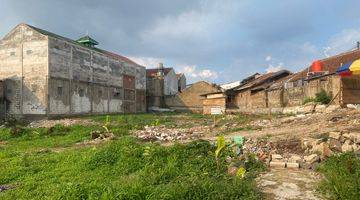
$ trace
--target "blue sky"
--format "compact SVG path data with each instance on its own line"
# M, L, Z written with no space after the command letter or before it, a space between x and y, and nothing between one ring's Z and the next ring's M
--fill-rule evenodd
M85 1L69 0L56 1L52 0L35 0L31 1L21 0L0 0L0 36L2 37L19 23L27 23L76 40L88 32L93 38L100 42L99 47L125 55L148 67L155 67L158 62L162 62L167 66L174 67L177 72L184 72L190 82L204 79L212 82L221 83L239 80L250 74L257 72L263 73L284 68L295 72L309 65L312 61L355 48L356 41L360 41L360 2L353 0L334 1L296 0L283 1L277 0L268 1L252 0L151 0L128 0L106 1L89 0Z

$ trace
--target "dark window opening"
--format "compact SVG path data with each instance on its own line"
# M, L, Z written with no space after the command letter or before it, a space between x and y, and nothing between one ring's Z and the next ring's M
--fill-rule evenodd
M15 52L10 52L10 56L15 56Z
M63 93L63 87L59 86L58 88L57 86L57 96L61 96Z
M119 92L114 92L114 97L116 98L120 98L121 97L121 93Z
M27 55L32 54L32 50L28 50L26 51Z
M80 97L84 97L85 93L84 89L79 89L79 95Z
M98 97L101 98L102 98L102 90L99 90L98 93Z

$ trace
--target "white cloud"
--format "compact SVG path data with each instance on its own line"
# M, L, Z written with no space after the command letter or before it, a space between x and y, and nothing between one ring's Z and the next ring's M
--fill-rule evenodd
M284 69L284 65L282 62L278 63L278 65L274 66L271 64L270 64L266 70L266 73L275 72L279 71L283 69Z
M206 79L210 78L212 79L216 79L218 76L217 72L206 69L207 70L202 70L198 73L199 77Z
M199 8L190 10L186 10L177 15L172 15L162 16L155 21L152 25L141 34L141 38L145 41L153 41L159 39L163 42L165 39L178 40L202 40L209 41L213 35L218 33L221 30L226 30L228 23L228 19L232 18L237 14L236 9L239 3L233 0L225 0L220 2L214 1L202 0Z
M218 73L215 71L208 69L200 69L200 71L196 65L190 65L192 66L186 65L180 65L178 66L183 66L178 70L183 73L188 77L190 77L190 81L207 80L213 80L217 78L218 78Z
M157 67L159 63L164 63L164 59L162 58L146 57L129 56L128 56L130 59L141 65L146 67L147 68L155 68Z
M356 46L356 42L360 40L360 28L356 29L345 29L340 32L341 33L336 34L329 39L327 48L325 46L326 54L324 55L334 55L342 52L351 50L355 48Z
M272 59L273 58L269 55L267 56L266 56L265 60L267 61L271 61Z

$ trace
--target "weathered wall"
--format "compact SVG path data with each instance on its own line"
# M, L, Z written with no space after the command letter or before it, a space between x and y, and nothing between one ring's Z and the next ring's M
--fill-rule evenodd
M226 98L224 97L220 98L216 98L206 99L203 100L203 114L211 114L211 108L214 107L220 107L224 112L226 108Z
M305 98L314 98L316 97L316 93L320 92L323 88L327 93L333 97L337 96L336 97L333 102L333 103L338 104L340 103L340 95L336 95L340 92L340 76L336 75L330 75L332 76L327 76L315 79L310 80L303 85L304 86L290 87L285 89L284 92L284 102L285 106L297 106L302 105Z
M279 108L284 106L284 102L283 98L284 96L284 92L283 88L278 88L280 89L276 89L267 91L268 105L269 108Z
M185 89L186 87L186 78L184 74L182 74L179 79L178 81L178 85L179 91L181 91Z
M22 23L15 28L0 41L0 79L4 80L7 88L5 93L7 100L7 104L8 113L21 115L22 114L32 115L33 114L46 114L47 110L47 91L48 69L48 48L47 37L42 35Z
M55 91L59 90L63 90L62 95L50 96L50 114L60 114L105 113L117 113L144 112L146 109L138 110L135 109L136 99L135 90L145 91L146 87L146 79L145 75L146 71L144 67L139 66L119 60L95 50L80 46L61 39L51 37L49 40L49 60L50 66L49 66L51 81L51 90ZM70 90L65 89L70 87ZM60 89L62 87L66 88Z
M250 103L250 92L249 90L245 90L240 92L235 95L235 100L236 104L239 109L239 110L243 110L249 108L250 108L251 104Z
M178 93L178 79L177 79L175 71L173 69L167 73L164 78L164 95L174 95Z
M350 77L346 77L341 79L342 87L342 92L340 95L341 100L341 104L360 104L360 75L353 75Z
M165 97L165 102L167 107L180 111L202 112L203 112L203 101L204 97L200 96L203 94L215 92L217 92L220 90L211 84L204 81L200 81L191 85L191 86L187 88L182 92L172 96Z
M146 95L147 107L163 107L165 106L163 92L164 82L162 79L150 77L147 77L146 86Z

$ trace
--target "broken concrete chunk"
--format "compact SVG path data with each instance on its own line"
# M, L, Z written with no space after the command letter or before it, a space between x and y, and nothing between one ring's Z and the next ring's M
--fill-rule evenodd
M322 155L325 159L326 158L330 157L333 153L331 149L330 149L328 144L324 144L323 147L323 151Z
M289 162L292 163L298 163L302 161L302 160L301 156L297 155L293 155L289 158Z
M359 145L360 141L360 133L358 133L352 132L354 133L349 133L348 135L352 142L353 141L354 143L358 143Z
M324 147L324 142L319 143L321 144L313 144L313 146L311 150L311 153L316 153L323 154L323 149L324 149L323 145Z
M346 140L344 144L343 144L341 148L342 148L342 152L352 152L354 150L352 145L350 143L352 142L350 140Z
M339 140L341 136L341 133L339 132L330 132L329 134L329 138L336 139L334 140Z
M341 152L342 150L341 146L341 142L340 141L336 139L330 138L329 144L329 148L334 151Z
M311 163L318 162L320 158L317 154L312 154L308 156L304 156L304 161L311 164Z
M272 154L271 157L272 161L279 161L283 159L283 157L281 155L277 154Z
M286 162L286 167L289 168L291 168L295 169L300 167L299 163L295 162L288 162L287 164Z
M286 166L286 163L285 162L277 161L271 161L269 165L271 166L269 167L283 168L287 167Z

